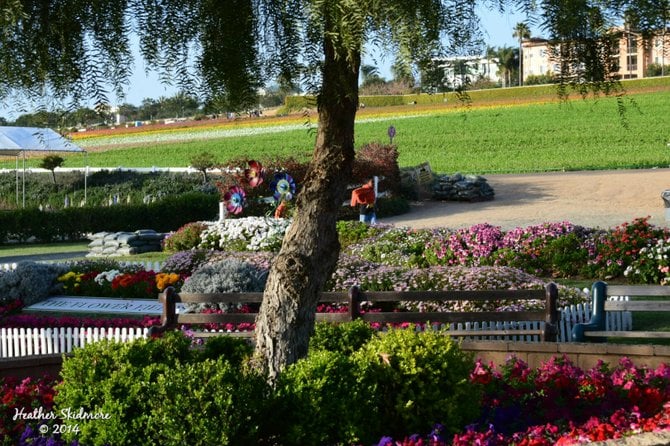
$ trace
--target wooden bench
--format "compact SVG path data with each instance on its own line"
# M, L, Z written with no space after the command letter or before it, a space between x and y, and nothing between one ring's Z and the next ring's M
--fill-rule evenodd
M556 342L559 313L557 309L558 290L555 284L551 283L543 290L424 291L392 292L361 292L358 287L353 287L347 292L322 292L319 299L319 303L346 304L348 309L347 313L316 313L316 321L343 322L360 319L370 323L389 324L414 323L421 324L450 324L450 335L460 337L526 337L535 336L541 341ZM261 304L263 293L227 293L209 294L177 293L174 288L168 287L159 297L163 309L160 326L153 326L148 333L155 337L168 330L178 329L185 324L226 324L255 323L256 313L223 313L219 314L185 313L177 313L177 303L214 303ZM378 303L382 305L404 301L468 301L483 302L500 300L513 301L541 300L544 304L544 308L540 310L516 311L448 312L406 312L396 311L364 312L361 308L361 302ZM500 322L500 326L474 331L470 329L456 329L456 323L472 324L483 321ZM207 336L225 334L252 337L254 332L232 333L215 332L195 332L196 336ZM526 322L536 322L535 328L517 328Z
M670 332L646 331L631 330L627 331L606 330L605 325L607 312L616 311L625 311L634 312L638 311L655 312L659 311L666 312L670 310L670 287L657 285L609 285L601 281L593 284L592 289L592 314L589 322L575 325L572 330L571 337L573 342L604 342L608 337L629 338L670 338ZM611 296L660 297L668 297L669 299L657 300L642 300L612 301L607 298Z

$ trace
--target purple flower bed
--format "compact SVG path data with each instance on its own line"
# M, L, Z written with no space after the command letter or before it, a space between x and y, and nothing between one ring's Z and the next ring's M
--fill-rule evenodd
M529 273L545 277L578 277L590 279L604 279L623 278L625 270L632 266L639 270L640 252L647 253L659 243L670 241L670 229L651 226L647 217L622 224L611 230L597 230L574 225L568 222L547 223L504 231L499 227L488 224L478 224L471 227L452 231L447 229L411 230L404 228L390 228L360 243L347 247L346 253L375 263L393 266L410 266L422 268L431 265L475 267L480 266L506 266L519 268ZM670 264L661 256L644 258L644 268L653 272L628 271L627 277L633 282L659 283L670 274Z

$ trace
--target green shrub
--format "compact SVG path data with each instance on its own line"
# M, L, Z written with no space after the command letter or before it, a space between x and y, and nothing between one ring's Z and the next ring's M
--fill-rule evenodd
M191 222L183 226L173 233L167 236L164 241L164 250L170 252L185 251L197 248L201 241L200 235L206 226L204 223L198 222Z
M242 339L226 336L216 336L206 341L199 355L204 359L211 359L224 358L233 365L240 368L244 362L252 356L254 350L251 344Z
M380 426L374 396L374 388L366 387L364 376L356 363L343 353L322 350L312 352L309 356L289 366L280 374L277 385L278 412L282 414L282 423L275 428L279 431L280 444L302 446L332 444L369 444L378 437Z
M119 445L154 444L149 436L148 428L152 421L150 416L152 400L149 396L156 394L155 384L158 376L177 366L181 362L191 359L190 340L179 333L173 332L158 340L143 340L127 343L104 341L88 344L85 348L75 349L71 357L66 357L63 363L61 374L63 381L58 387L55 403L59 411L69 408L77 411L81 408L85 413L109 415L109 419L94 419L88 420L66 419L67 424L78 425L80 432L73 437L83 443L95 446L109 444Z
M353 356L368 379L375 382L380 415L386 429L392 431L390 436L399 436L411 432L429 432L434 422L442 423L450 433L456 432L477 418L479 411L479 400L478 389L472 386L468 379L474 364L472 355L461 350L455 342L443 331L428 331L417 333L412 329L392 329L374 338Z
M315 331L310 340L310 351L323 350L351 354L359 349L374 336L375 331L367 322L360 320L344 323L317 323L315 326Z
M140 229L153 229L160 232L174 231L188 222L211 220L217 217L219 199L217 195L198 192L192 192L177 196L167 197L158 202L149 204L104 206L100 207L72 207L60 210L42 211L34 208L0 212L1 241L15 240L24 241L32 237L45 242L61 239L79 239L83 234L105 231L134 231Z
M443 332L416 333L412 330L393 330L373 336L368 327L358 322L337 327L319 324L309 356L287 367L279 376L274 392L263 377L249 368L251 348L244 340L226 337L212 338L200 349L192 349L190 340L179 332L169 332L161 339L145 339L127 343L104 341L89 344L65 358L55 400L55 412L68 409L104 417L95 419L65 419L67 425L78 425L79 431L65 436L91 446L155 444L168 445L255 444L310 445L335 444L370 444L384 434L403 435L408 432L427 432L434 422L441 422L453 432L478 417L479 390L469 384L468 377L475 363ZM339 337L332 343L328 336ZM323 350L318 345L338 351Z
M153 406L150 413L153 421L147 427L151 442L140 444L181 445L255 445L260 443L267 420L271 415L267 411L270 388L263 377L247 368L241 369L227 361L207 359L202 361L180 365L158 376L155 387L158 394L146 403Z
M584 270L588 261L589 255L587 248L583 245L582 238L573 232L568 234L560 235L556 238L549 241L545 247L540 252L538 262L543 266L544 270L554 277L573 277L581 274Z
M166 232L175 230L189 222L198 221L210 221L218 218L219 206L218 204L220 199L217 194L198 192L190 192L179 195L165 198L157 202L149 204L145 210L142 206L141 209L148 214L134 220L135 230L148 227L157 231ZM145 225L141 225L143 221L146 221Z
M377 201L377 215L378 219L408 213L410 210L410 206L408 200L401 196L394 196L381 198Z
M92 414L105 415L104 419L64 419L65 424L78 425L80 432L68 435L84 444L95 446L109 444L117 445L256 444L260 425L267 417L262 413L269 395L269 389L263 378L241 366L249 351L243 341L230 338L224 341L216 341L201 351L190 349L191 341L179 332L170 332L160 339L149 339L126 343L101 341L76 350L64 360L61 374L63 381L59 386L55 401L58 413L66 409Z

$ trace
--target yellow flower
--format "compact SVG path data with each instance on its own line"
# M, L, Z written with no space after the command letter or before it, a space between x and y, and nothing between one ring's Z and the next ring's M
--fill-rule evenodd
M62 275L56 279L60 282L63 282L68 281L71 279L76 278L76 273L75 273L72 271L69 272Z
M173 273L158 273L156 276L156 282L158 290L162 291L169 286L176 284L181 279L179 274Z

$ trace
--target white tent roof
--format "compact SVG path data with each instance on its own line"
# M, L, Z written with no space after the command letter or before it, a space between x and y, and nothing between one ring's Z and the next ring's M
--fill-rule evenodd
M0 126L0 155L14 156L23 151L49 151L72 152L84 152L84 150L51 129L47 128Z

